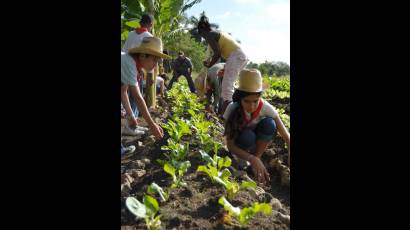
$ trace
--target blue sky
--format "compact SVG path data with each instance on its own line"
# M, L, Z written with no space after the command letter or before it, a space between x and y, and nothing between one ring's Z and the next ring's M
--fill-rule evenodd
M219 24L219 29L223 31L231 33L234 38L241 41L242 48L252 62L261 63L265 61L282 61L290 64L290 5L289 0L203 0L185 12L190 16L195 16L199 18L200 13L204 10L211 23Z

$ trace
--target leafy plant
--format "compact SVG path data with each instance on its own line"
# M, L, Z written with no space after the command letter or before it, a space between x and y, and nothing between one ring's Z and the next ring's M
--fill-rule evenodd
M147 193L152 195L156 193L158 193L160 197L163 202L167 200L169 198L169 194L166 192L158 185L154 182L149 186L148 185L147 192Z
M191 134L191 132L190 128L185 120L178 118L177 119L176 117L175 122L171 120L168 120L168 123L163 125L163 129L164 127L168 132L171 138L176 141L180 141L181 137L185 135Z
M190 161L187 161L183 162L178 162L177 167L172 166L171 164L167 163L164 164L164 171L171 175L173 179L173 183L170 188L174 188L182 186L186 186L186 183L182 181L184 180L182 178L183 176L191 166L191 165Z
M168 139L167 142L168 143L166 146L162 146L161 149L170 151L170 154L164 153L168 160L169 161L173 162L174 161L181 161L185 160L187 155L189 151L189 143L186 143L185 145L177 143L172 139Z
M218 203L222 205L226 211L228 211L229 215L230 215L238 219L241 225L243 226L247 224L249 220L253 218L253 217L256 213L260 212L266 215L271 215L272 213L272 208L269 204L265 203L259 203L257 202L253 203L251 207L247 207L242 209L242 211L239 207L235 207L226 200L223 196L219 198Z
M154 230L161 229L161 226L160 215L157 215L157 214L159 210L159 206L157 200L151 196L147 195L144 195L143 202L143 203L139 202L138 200L133 197L128 197L126 200L126 206L130 212L136 216L138 218L144 218L148 229L150 230Z
M235 195L240 189L255 188L257 183L253 182L242 182L240 186L236 181L228 179L233 174L225 167L229 167L231 164L231 160L227 155L225 158L219 157L216 153L212 159L205 151L200 150L201 155L204 160L208 162L207 166L201 165L203 166L198 166L197 172L204 172L210 177L212 182L220 184L224 186L227 192L228 199L232 199Z

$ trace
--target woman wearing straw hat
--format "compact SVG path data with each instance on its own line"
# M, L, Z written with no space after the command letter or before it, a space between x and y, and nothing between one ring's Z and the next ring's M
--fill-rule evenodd
M233 97L233 103L229 104L224 114L225 124L225 135L227 139L227 146L230 152L235 156L250 163L257 180L263 183L270 181L269 175L261 160L261 157L268 145L276 135L277 130L284 140L288 148L288 165L290 157L290 135L279 116L275 108L261 97L262 91L262 78L258 69L245 69L240 72L239 79L239 86L235 91Z
M248 58L242 50L240 44L233 39L229 34L222 32L213 31L211 27L207 17L205 15L201 16L197 26L198 31L199 35L203 37L209 45L213 51L213 55L211 61L204 61L204 66L208 68L214 65L222 56L226 61L224 75L221 87L222 87L221 96L224 100L224 104L222 110L224 112L228 103L232 101L232 97L234 90L234 81L236 80L239 73L246 65Z
M140 46L129 49L127 53L121 53L121 101L125 109L127 120L130 126L135 126L137 122L130 107L130 103L127 91L130 90L131 94L135 100L142 115L147 122L152 133L158 140L163 137L163 129L154 122L149 113L145 102L138 87L138 83L135 76L141 74L142 68L148 71L152 70L157 63L162 58L170 58L169 56L162 53L162 43L160 39L155 37L145 37Z
M201 97L205 95L206 97L206 109L208 112L212 112L216 111L220 113L222 109L223 101L221 97L221 85L222 77L219 73L224 70L225 63L219 63L214 65L210 68L205 71L201 72L195 80L195 84L197 89L197 94ZM213 97L213 102L211 101Z

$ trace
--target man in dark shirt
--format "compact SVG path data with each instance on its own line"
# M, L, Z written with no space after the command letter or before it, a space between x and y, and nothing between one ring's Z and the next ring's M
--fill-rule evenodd
M196 92L195 88L194 83L191 76L192 68L192 63L190 59L184 56L184 53L180 50L178 58L174 60L172 67L173 67L173 76L169 84L168 89L171 89L174 82L178 80L178 78L182 75L187 79L189 86L191 92L194 93Z

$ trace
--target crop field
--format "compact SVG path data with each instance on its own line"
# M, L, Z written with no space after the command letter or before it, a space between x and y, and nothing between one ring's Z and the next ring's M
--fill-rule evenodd
M158 101L158 108L151 111L154 120L163 127L166 136L160 141L155 141L153 136L146 135L137 140L127 143L138 147L135 152L122 158L121 163L121 229L285 229L290 229L290 170L287 164L287 150L281 138L277 135L263 155L262 160L271 176L271 181L269 185L260 184L255 182L252 170L238 171L237 163L226 147L223 135L223 121L215 115L204 112L204 106L195 94L190 93L185 80L180 80L167 93L167 97ZM262 96L277 109L286 127L290 130L290 87L289 78L264 77L265 90Z

